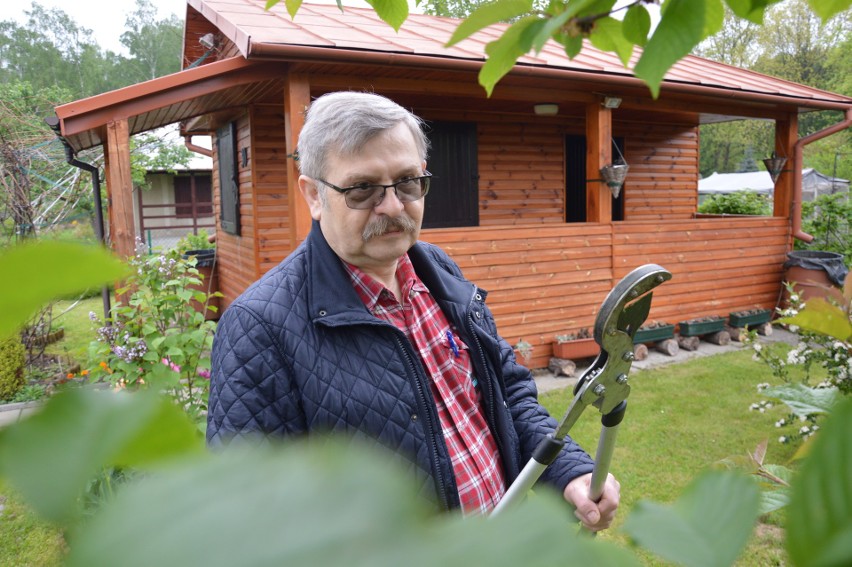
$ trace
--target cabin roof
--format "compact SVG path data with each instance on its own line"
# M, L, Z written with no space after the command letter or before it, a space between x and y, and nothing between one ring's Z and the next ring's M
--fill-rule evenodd
M184 71L56 107L62 135L76 152L101 144L107 139L106 124L126 117L130 135L235 108L276 94L284 88L289 64L350 66L357 68L385 69L385 74L413 68L415 76L456 71L478 72L485 60L485 45L498 38L506 26L499 23L478 32L452 47L444 47L460 20L412 13L397 33L370 8L345 7L343 12L335 5L303 4L294 19L289 16L283 1L266 12L264 0L188 0L184 44ZM689 55L668 71L661 86L661 97L691 97L686 106L707 122L739 115L735 109L760 107L804 111L831 109L845 111L852 107L851 98ZM569 60L560 45L549 41L540 53L523 56L506 79L521 80L526 88L568 79L575 87L612 89L612 94L633 93L633 97L650 100L648 88L624 67L614 54L597 50L587 42L579 56ZM212 31L234 44L219 60L205 61L199 37ZM724 103L727 111L717 116L702 107L695 97ZM205 132L204 121L198 121L196 132ZM485 97L484 89L477 96Z

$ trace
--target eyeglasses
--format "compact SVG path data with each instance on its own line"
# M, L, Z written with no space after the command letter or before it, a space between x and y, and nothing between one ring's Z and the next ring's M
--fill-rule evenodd
M352 209L371 209L379 205L384 199L387 189L393 188L398 199L403 203L416 201L422 199L428 192L432 175L427 170L423 176L407 178L388 185L376 184L360 184L346 188L342 188L321 179L316 180L344 195L346 205Z

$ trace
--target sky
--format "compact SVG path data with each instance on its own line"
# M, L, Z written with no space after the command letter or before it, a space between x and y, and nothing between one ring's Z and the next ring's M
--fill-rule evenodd
M136 0L3 0L4 7L0 19L13 19L22 23L27 19L25 12L30 10L34 1L46 8L59 8L67 14L80 26L92 30L96 41L100 47L120 53L127 53L120 41L120 37L124 30L126 17L135 10ZM158 8L158 18L164 19L174 14L183 22L186 12L186 0L151 0L152 4ZM359 5L366 6L366 4L357 0L344 0L344 5ZM306 0L315 3L333 3L335 0Z

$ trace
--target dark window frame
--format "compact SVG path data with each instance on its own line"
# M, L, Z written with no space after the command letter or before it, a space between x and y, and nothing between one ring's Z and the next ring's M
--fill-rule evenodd
M216 136L220 193L220 223L222 230L230 234L240 236L240 230L239 169L237 135L237 125L235 121L217 129Z

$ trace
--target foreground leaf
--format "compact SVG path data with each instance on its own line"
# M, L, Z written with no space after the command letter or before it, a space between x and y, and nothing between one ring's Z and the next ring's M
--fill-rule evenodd
M779 323L796 325L805 330L826 335L847 342L852 341L852 322L847 314L839 307L830 303L823 298L813 298L807 302L804 309L794 316L782 318L777 321Z
M252 566L306 565L387 566L487 565L493 567L525 565L639 565L632 555L606 542L572 536L571 515L556 494L541 495L494 519L480 517L464 518L457 514L438 514L417 496L410 477L376 449L330 442L316 443L310 444L291 443L287 446L243 451L234 449L163 472L129 486L96 517L74 543L69 560L70 566L119 565L126 567L159 565Z
M647 502L639 502L625 522L624 529L638 544L666 559L686 566L703 567L726 567L732 564L747 542L757 517L759 500L759 491L754 481L745 475L731 472L707 472L694 481L671 507Z
M780 400L785 404L799 417L817 414L825 414L830 412L840 396L839 391L835 388L812 388L800 383L771 387L763 391L763 395Z
M380 18L391 26L397 32L408 16L409 12L407 0L365 0L375 11Z
M460 23L446 44L449 47L479 31L491 25L512 19L529 12L532 8L532 0L500 0L502 1L482 4Z
M127 266L102 247L69 242L39 241L6 248L0 255L0 308L0 338L11 335L25 323L38 309L51 300L120 279L128 270Z
M810 452L793 482L791 499L789 507L787 547L794 564L801 567L816 566L841 566L852 565L852 427L852 399L848 399L836 407L817 435Z
M670 0L665 3L659 24L645 47L642 55L634 68L634 74L648 85L655 99L659 94L660 84L669 68L686 55L705 38L717 32L723 23L724 13L720 0Z
M74 522L81 512L78 499L88 480L105 467L116 466L145 467L179 455L203 450L203 444L194 427L182 411L165 398L149 393L129 394L78 388L53 396L41 411L23 421L11 426L0 433L0 471L21 493L30 505L43 517L56 523L68 525Z

